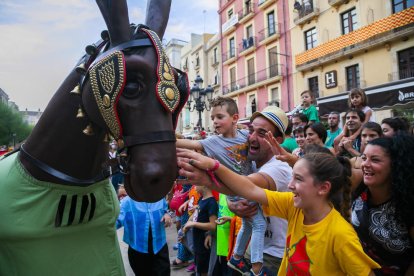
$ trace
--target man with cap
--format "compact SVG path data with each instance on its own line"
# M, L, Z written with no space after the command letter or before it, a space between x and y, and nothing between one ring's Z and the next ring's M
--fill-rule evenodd
M282 191L288 191L287 186L292 176L292 168L286 163L276 159L272 152L270 146L265 139L265 134L270 130L279 143L283 142L286 128L288 124L288 118L283 110L274 106L270 106L265 108L262 112L255 112L250 120L248 143L249 141L248 158L255 163L255 172L247 176L252 182L258 186L266 189ZM267 269L269 274L277 274L284 251L286 235L287 224L286 220L270 216L267 220L267 228L265 232L263 264ZM206 172L198 169L187 163L179 162L181 169L180 174L189 178L193 184L212 185L213 188L225 194L233 194L223 184L220 188L214 185ZM228 201L229 208L237 215L243 217L251 217L255 215L257 211L257 205L252 205L245 199L236 202ZM225 184L226 179L220 179Z

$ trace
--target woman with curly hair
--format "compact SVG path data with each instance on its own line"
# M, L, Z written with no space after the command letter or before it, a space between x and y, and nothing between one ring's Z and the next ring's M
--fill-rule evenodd
M366 253L381 265L381 269L375 271L376 275L414 275L414 212L414 138L406 135L397 135L391 138L384 137L370 141L363 152L362 161L363 183L359 185L354 193L354 200L352 206L352 223L360 239Z

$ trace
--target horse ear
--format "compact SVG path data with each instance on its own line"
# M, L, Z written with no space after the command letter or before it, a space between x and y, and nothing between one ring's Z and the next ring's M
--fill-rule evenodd
M131 36L130 28L130 24L128 14L127 0L107 1L109 0L96 0L97 3L102 14L108 29L111 43L111 48L122 43L130 40Z
M149 0L147 4L146 19L145 25L149 27L152 30L157 33L158 37L162 40L164 34L166 29L169 18L171 4L171 0Z

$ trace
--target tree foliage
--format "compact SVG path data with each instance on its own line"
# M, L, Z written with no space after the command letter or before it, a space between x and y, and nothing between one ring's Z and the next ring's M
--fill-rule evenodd
M13 109L4 103L0 102L0 145L7 145L12 146L15 141L16 144L26 139L29 135L33 127L29 126L26 122L24 122L23 117L19 112Z

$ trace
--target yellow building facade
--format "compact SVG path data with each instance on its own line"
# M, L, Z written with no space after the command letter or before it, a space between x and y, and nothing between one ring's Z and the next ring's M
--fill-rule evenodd
M320 116L326 116L332 111L344 112L348 109L347 100L349 90L353 88L363 88L368 96L368 105L374 109L376 121L380 122L383 118L398 115L401 111L412 115L414 104L414 11L413 0L289 0L291 34L292 42L294 99L295 105L300 103L300 93L305 90L312 90L317 97Z

